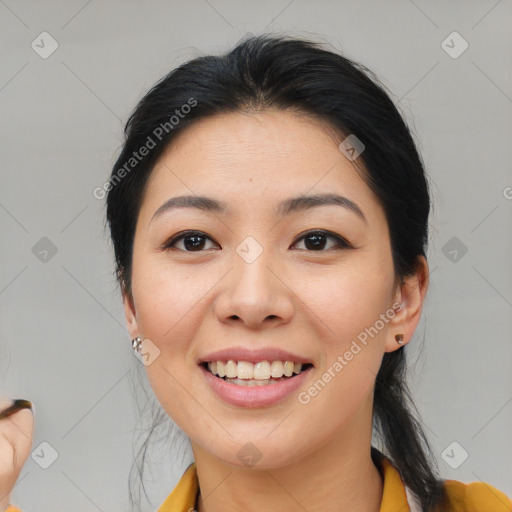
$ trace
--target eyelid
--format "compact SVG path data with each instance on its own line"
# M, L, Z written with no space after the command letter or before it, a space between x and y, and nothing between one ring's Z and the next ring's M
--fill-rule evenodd
M329 250L342 248L345 249L350 249L355 248L348 240L340 235L324 229L317 228L315 229L311 229L299 234L292 244L294 246L309 235L320 234L337 241L336 245L330 249L317 251L311 250L306 250L306 252L328 252ZM188 236L193 236L195 235L203 237L212 241L218 245L211 237L202 231L194 230L185 230L174 235L165 241L159 248L161 250L167 250L173 248L172 246L177 242ZM205 250L193 251L185 251L180 249L180 251L192 253L197 252L205 252Z
M210 236L203 232L198 230L184 230L186 231L179 232L174 235L166 240L159 248L159 249L164 251L174 248L171 246L184 238L195 235L200 236L212 241L218 245L220 245L213 240ZM196 252L205 252L205 250L195 251L189 251L179 250L182 252L187 252L191 253Z
M301 241L309 235L319 234L323 235L327 238L332 238L336 240L336 245L332 249L342 248L347 249L354 248L354 246L345 238L335 233L325 229L317 228L308 230L300 234L292 244L292 246L296 244ZM310 250L309 252L327 252L330 250L324 250L314 251Z

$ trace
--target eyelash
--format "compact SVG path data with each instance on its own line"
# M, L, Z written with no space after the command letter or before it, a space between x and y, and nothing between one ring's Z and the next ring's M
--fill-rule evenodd
M336 245L329 249L317 250L319 251L304 249L308 252L326 252L333 249L350 249L354 247L344 238L331 232L324 230L311 230L301 235L293 244L294 245L311 235L324 235L328 238L336 239ZM190 236L200 236L212 240L211 238L201 231L185 231L172 237L163 244L160 248L162 250L170 250L175 243ZM189 251L181 249L177 249L183 252L193 253L196 252L203 252L206 250L202 249L197 251Z

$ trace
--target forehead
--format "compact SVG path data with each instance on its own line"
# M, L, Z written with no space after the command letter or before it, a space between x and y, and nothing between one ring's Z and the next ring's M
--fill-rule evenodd
M347 197L358 204L368 218L378 213L378 199L362 179L354 164L362 166L362 162L351 162L337 147L345 137L328 124L305 115L276 109L255 113L232 113L212 116L197 122L188 127L171 142L156 164L150 177L142 207L141 215L152 215L169 197L194 194L222 199L233 213L244 210L257 211L273 208L284 199L301 194L317 194L336 193Z
M260 160L279 158L278 163L282 164L283 160L290 161L299 161L306 156L317 158L321 152L338 152L337 146L342 139L328 122L315 119L305 113L272 108L268 110L255 112L239 112L214 115L193 124L178 135L167 148L164 157L172 153L171 158L177 159L194 148L202 158L206 158L213 164L218 160L222 160L222 167L244 163L246 169L253 168L249 164L252 159L255 167L262 171L259 165Z

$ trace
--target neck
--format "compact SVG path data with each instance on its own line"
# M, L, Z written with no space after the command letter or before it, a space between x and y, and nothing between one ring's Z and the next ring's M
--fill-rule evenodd
M383 484L381 474L371 458L371 408L370 421L365 423L370 427L361 429L361 422L355 422L343 429L332 439L311 453L287 466L267 469L239 468L226 463L193 443L192 445L201 492L198 505L198 512L224 512L228 510L243 510L247 512L254 512L264 510L285 510L289 512L318 512L328 510L339 512L379 512L382 498Z

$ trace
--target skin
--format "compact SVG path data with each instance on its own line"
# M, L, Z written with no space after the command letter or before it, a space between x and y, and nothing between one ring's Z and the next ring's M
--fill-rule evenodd
M34 415L32 411L27 409L22 409L11 415L0 419L0 512L4 512L10 503L11 493L20 474L21 470L31 451L34 431ZM12 404L12 400L0 397L0 411L4 411Z
M337 147L342 138L327 125L289 111L271 110L255 113L232 113L199 121L180 134L166 150L153 169L137 221L133 251L132 294L123 293L129 335L151 340L161 353L146 369L152 388L167 413L190 438L201 490L199 512L282 510L315 512L328 510L378 512L382 496L382 479L370 456L374 382L384 354L400 348L393 335L401 332L408 343L419 321L428 283L428 264L421 256L417 273L402 282L395 280L387 221L377 197L363 181L353 165ZM219 349L240 345L250 348L275 346L308 357L315 366L299 391L306 390L349 349L353 340L397 302L403 306L356 356L307 405L299 402L296 391L279 403L268 407L246 408L227 404L213 393L196 364L198 358ZM283 199L307 193L337 193L355 201L365 215L366 223L348 209L332 205L317 207L284 217L274 214L275 205ZM155 211L169 198L185 194L205 195L228 202L230 210L225 216L186 208L175 209L150 222ZM171 236L188 229L205 232L203 249L196 251L182 239L166 251L159 249ZM314 249L303 236L308 230L327 230L348 240L354 249L336 247L336 239L326 238L324 247ZM248 235L256 239L264 252L250 265L235 250ZM254 443L261 457L253 467L246 467L236 454L248 442Z

